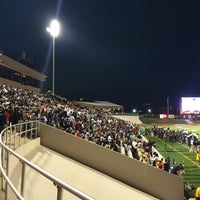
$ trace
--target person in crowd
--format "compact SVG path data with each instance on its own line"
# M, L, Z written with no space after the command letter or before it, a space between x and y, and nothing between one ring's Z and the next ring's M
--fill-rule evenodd
M158 162L159 158L158 153L156 152L154 152L151 157L150 160L151 158L151 162L152 166L155 166L156 168L156 163Z
M163 159L162 157L160 160L158 160L157 164L156 162L156 167L159 169L163 169L163 164L164 166Z
M200 165L200 152L198 150L196 153L196 164L199 165Z
M171 161L170 157L167 157L165 160L164 164L163 165L163 170L167 172L170 172L171 166L170 165Z
M187 199L190 200L200 200L200 187L198 187L196 188L195 197Z
M181 163L178 165L173 167L171 171L172 174L176 175L181 176L185 173L184 169L184 165Z

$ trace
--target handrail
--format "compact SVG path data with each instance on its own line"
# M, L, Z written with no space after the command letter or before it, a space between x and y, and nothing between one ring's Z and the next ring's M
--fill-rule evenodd
M0 146L1 144L0 153L1 158L0 161L0 169L4 178L5 178L6 182L10 187L18 199L23 200L24 200L23 196L17 190L10 180L3 168L3 159L2 150L4 149L9 153L10 153L17 158L21 163L26 165L30 167L45 177L52 181L54 185L56 185L58 189L57 198L58 199L62 199L62 189L64 189L70 192L76 196L84 200L93 200L95 199L90 196L70 185L66 183L39 167L33 163L32 163L23 157L18 154L4 143L2 139L2 135L10 128L12 129L13 126L11 126L6 128L0 133ZM26 131L32 131L31 129L27 129ZM21 123L17 125L22 125L25 123ZM40 123L35 121L34 121L34 123ZM32 122L29 123L33 123L33 120Z
M2 161L0 158L0 169L3 176L2 179L3 177L7 180L6 181L10 187L17 197L18 199L23 200L24 200L24 199L18 191L14 186L4 171L3 167L2 166ZM2 152L2 147L0 150L0 156Z

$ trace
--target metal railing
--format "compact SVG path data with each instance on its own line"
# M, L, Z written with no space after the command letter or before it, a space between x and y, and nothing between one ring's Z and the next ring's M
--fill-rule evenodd
M10 187L16 198L20 200L24 200L25 182L25 176L26 178L25 169L26 167L30 167L36 172L45 177L51 181L53 186L57 186L57 200L63 200L63 190L68 191L81 199L86 200L95 200L93 198L70 185L57 178L46 171L37 166L15 152L17 148L33 139L38 137L39 126L40 122L38 121L27 121L29 122L20 123L15 125L11 125L4 129L0 134L0 160L1 182L1 188L5 193L5 199L8 200L8 187ZM22 166L21 175L20 190L19 192L11 181L9 177L9 156L12 155L17 158L19 162Z

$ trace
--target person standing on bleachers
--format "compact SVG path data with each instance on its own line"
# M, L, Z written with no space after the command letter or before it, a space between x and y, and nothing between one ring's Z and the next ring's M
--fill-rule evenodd
M185 173L183 164L180 163L180 164L172 168L171 173L175 175L181 176Z
M200 187L197 187L195 194L195 197L194 198L190 198L187 200L200 200Z
M6 121L5 110L2 108L0 108L0 132L4 129L6 125Z
M169 172L170 172L171 167L170 164L170 157L167 157L165 160L163 167L164 171Z

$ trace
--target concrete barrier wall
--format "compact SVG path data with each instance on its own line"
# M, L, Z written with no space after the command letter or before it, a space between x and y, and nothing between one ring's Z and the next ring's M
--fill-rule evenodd
M40 128L41 145L42 145L64 155L106 174L133 187L151 195L163 200L184 200L184 187L182 178L168 173L163 170L158 169L149 165L144 164L134 159L128 157L121 154L105 148L99 145L89 142L60 130L56 129L52 127L41 123Z

